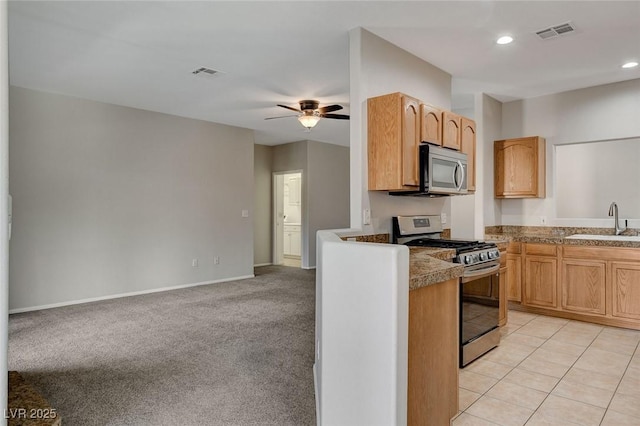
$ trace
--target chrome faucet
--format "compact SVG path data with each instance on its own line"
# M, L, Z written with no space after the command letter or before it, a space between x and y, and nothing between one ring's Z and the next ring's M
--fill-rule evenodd
M618 235L622 233L626 228L622 228L619 226L618 209L616 202L612 202L609 209L608 215L614 217L615 236L616 235Z

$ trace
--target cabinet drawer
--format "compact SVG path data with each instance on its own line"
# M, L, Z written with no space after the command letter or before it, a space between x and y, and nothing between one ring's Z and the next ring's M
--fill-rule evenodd
M550 244L540 244L526 243L525 248L526 255L550 256L557 256L557 246Z
M287 232L300 232L301 228L300 225L284 225L284 231Z
M518 242L510 242L508 245L507 249L507 253L515 254L519 254L521 253L521 249L522 243Z
M563 257L568 258L586 259L609 260L640 261L640 250L635 248L613 247L600 247L578 246L563 245Z

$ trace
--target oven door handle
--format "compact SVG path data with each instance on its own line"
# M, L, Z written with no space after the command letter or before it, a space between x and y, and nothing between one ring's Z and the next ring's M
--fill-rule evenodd
M470 271L465 271L461 278L462 283L466 283L470 281L482 278L496 274L500 269L500 263L495 263L488 267Z

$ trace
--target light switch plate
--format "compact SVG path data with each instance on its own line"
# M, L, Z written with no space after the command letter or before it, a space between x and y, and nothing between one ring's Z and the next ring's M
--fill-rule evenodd
M363 224L366 225L370 225L371 223L371 216L370 209L364 209L363 212Z
M242 217L249 217L249 211L245 209L243 209L241 213L242 215Z

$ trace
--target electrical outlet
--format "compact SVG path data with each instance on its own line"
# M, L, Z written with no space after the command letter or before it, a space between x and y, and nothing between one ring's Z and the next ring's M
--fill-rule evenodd
M199 259L196 258L192 259L192 267L198 267L198 260Z
M241 212L241 216L247 218L245 217L249 217L249 210L245 209L244 208Z
M446 224L447 222L447 214L445 213L441 213L441 222L442 224Z
M215 265L221 264L220 263L220 258L219 256L215 256L213 259Z

